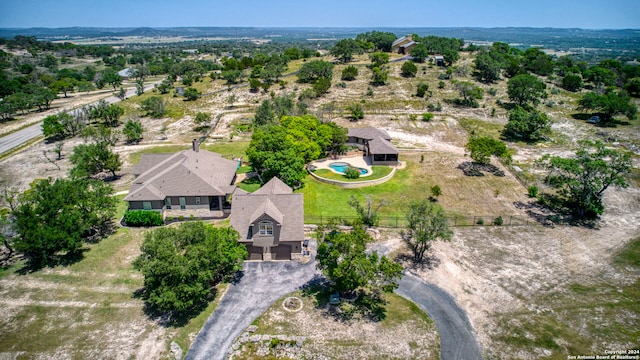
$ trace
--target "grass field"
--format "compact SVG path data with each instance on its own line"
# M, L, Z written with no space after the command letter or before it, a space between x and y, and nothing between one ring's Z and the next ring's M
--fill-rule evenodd
M133 295L143 286L143 279L139 272L132 268L131 263L139 253L139 248L146 230L121 228L107 238L97 243L86 245L83 259L68 266L59 266L25 274L21 273L22 261L0 272L0 303L3 309L0 316L0 351L3 355L14 354L20 358L122 358L159 357L163 353L167 354L169 343L174 339L186 352L195 335L215 308L227 285L218 285L216 299L201 313L180 327L163 327L144 313L144 302ZM125 210L126 205L122 200L118 205L118 219Z
M522 199L526 194L526 189L510 176L499 177L488 174L480 177L470 177L462 175L462 171L456 168L457 164L463 161L463 157L453 154L434 153L410 154L402 153L401 160L408 162L405 169L397 170L392 179L380 185L353 189L345 189L332 185L321 183L308 176L302 188L296 191L304 195L305 217L310 219L346 216L356 216L355 211L347 205L348 198L354 196L362 201L369 196L375 203L386 201L386 205L380 208L380 216L404 216L408 204L414 200L430 198L432 185L440 185L443 194L437 199L449 216L496 216L515 215L512 203ZM421 164L421 155L425 156Z

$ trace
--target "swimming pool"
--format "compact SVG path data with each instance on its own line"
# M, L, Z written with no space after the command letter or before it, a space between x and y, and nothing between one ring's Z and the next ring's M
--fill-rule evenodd
M329 163L329 167L333 169L335 171L339 173L344 174L346 170L350 167L353 167L349 164L344 162L334 162L330 164ZM362 168L358 168L360 172L361 175L367 174L369 170Z

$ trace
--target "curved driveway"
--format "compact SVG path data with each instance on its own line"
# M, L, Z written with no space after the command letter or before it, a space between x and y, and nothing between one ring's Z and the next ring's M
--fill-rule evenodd
M475 340L471 326L464 311L457 306L454 299L442 289L432 284L428 284L412 274L406 273L399 282L399 286L395 291L400 295L412 301L429 314L435 321L440 335L441 349L440 359L445 360L473 360L482 359L480 350Z
M317 273L315 262L311 261L306 264L287 261L285 262L244 262L243 275L239 282L231 285L214 312L207 321L197 336L185 358L186 359L204 359L209 360L226 359L227 352L235 340L252 322L272 305L277 300L287 294L294 291L312 280Z
M310 282L318 275L314 260L306 264L294 262L245 262L241 280L230 286L217 308L202 328L184 359L226 359L228 350L239 335L276 300ZM471 327L464 311L457 306L453 298L443 290L436 286L425 282L413 275L405 273L396 292L414 302L435 320L440 335L442 360L477 360L482 358Z

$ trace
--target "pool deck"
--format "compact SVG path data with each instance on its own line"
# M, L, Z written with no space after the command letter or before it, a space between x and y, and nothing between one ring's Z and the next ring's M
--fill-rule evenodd
M361 155L356 156L340 157L333 159L329 158L312 162L311 165L315 166L318 169L327 169L337 174L343 174L329 167L329 164L336 162L344 162L349 164L354 167L363 168L367 170L367 174L362 174L361 177L371 176L372 172L372 167L370 157L365 157Z

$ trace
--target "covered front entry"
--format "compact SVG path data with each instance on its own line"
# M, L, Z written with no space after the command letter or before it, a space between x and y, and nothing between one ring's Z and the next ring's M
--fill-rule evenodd
M274 260L291 260L291 246L282 244L279 245L271 248L271 259Z
M258 247L247 244L247 249L249 254L248 259L249 260L258 260L262 261L263 259L263 249L262 247Z

